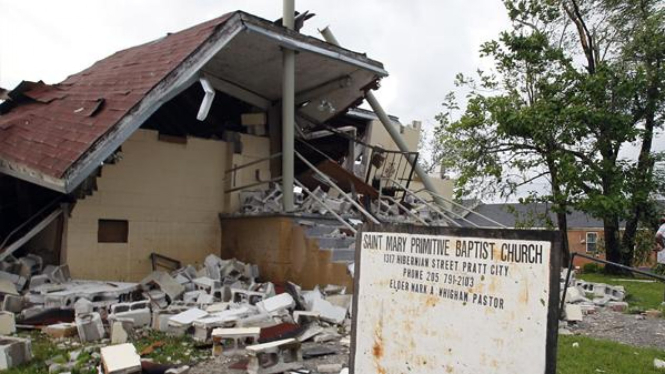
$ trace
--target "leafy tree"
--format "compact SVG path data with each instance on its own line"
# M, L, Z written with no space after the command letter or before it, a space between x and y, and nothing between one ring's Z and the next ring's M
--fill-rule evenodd
M657 20L644 21L634 9L617 0L504 0L513 27L481 47L481 55L492 58L495 68L491 74L479 71L476 80L457 75L456 83L468 89L466 108L457 119L452 112L458 107L453 97L446 97L445 111L437 117L440 123L438 134L446 154L446 167L458 172L459 194L488 193L510 196L522 185L542 176L546 177L550 185L549 194L532 194L531 199L551 202L556 213L558 227L564 234L567 230L566 211L573 205L603 220L607 257L611 261L630 264L633 257L630 251L621 251L619 244L619 223L629 209L644 205L643 200L626 198L627 193L637 196L649 195L651 184L639 182L639 178L649 178L653 170L619 157L624 144L654 136L642 123L649 114L641 100L649 76L644 53L630 52L639 48L630 36L653 34L663 23ZM631 0L628 2L658 4L651 0ZM650 154L651 143L644 146ZM662 51L653 45L653 51Z

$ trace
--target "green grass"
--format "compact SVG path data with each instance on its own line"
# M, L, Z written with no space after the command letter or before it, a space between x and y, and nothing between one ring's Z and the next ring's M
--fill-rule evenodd
M57 348L57 344L51 341L44 335L37 331L30 333L23 333L19 334L20 337L31 338L32 344L33 360L27 364L4 371L3 374L43 374L48 373L48 367L45 363L45 361L60 355L68 358L68 352L81 349L81 347L65 349L61 349ZM84 374L75 369L74 373Z
M659 282L653 283L630 282L630 280L637 278L624 278L616 276L610 276L602 274L590 273L592 274L578 274L577 278L588 282L601 283L624 286L626 291L626 302L628 302L632 311L642 311L650 309L659 309L665 311L661 304L663 300L665 289L665 285ZM620 279L625 279L628 281L623 281Z
M557 363L557 374L596 374L600 373L615 374L656 374L664 373L653 368L653 361L655 357L665 361L665 351L657 349L638 348L613 342L595 339L582 336L559 336L558 356ZM210 356L210 349L196 349L192 340L184 337L170 337L164 334L156 332L152 332L135 342L138 352L157 341L161 341L165 344L146 357L152 358L157 363L173 363L177 362L186 363L197 362ZM29 364L8 370L2 374L48 374L48 368L44 362L59 355L67 356L68 351L81 349L81 347L72 347L65 349L58 349L57 344L38 332L20 335L32 339L34 358ZM94 373L94 371L85 372L75 369L72 373L83 374ZM80 358L82 362L91 359L90 355L85 355ZM573 347L573 343L580 344L577 348Z
M659 349L643 348L638 348L609 341L599 340L581 336L559 336L557 374L596 374L600 373L615 374L654 374L663 373L663 370L656 370L653 365L654 357L665 361L665 351ZM574 348L572 343L578 343L580 347Z
M145 336L133 342L139 353L145 348L155 342L159 341L164 342L163 346L156 349L150 354L143 357L150 358L156 363L169 364L189 364L198 362L205 358L210 357L211 353L210 349L196 349L193 340L188 337L171 337L163 333L151 331ZM48 374L48 367L44 362L59 356L65 357L64 362L68 361L68 352L82 350L84 346L73 347L69 346L63 349L58 348L58 342L52 341L45 335L36 331L31 333L20 333L20 337L30 338L32 342L33 360L26 364L2 372L2 374ZM77 361L77 366L72 370L72 374L91 374L98 372L95 370L83 370L87 363L94 367L99 364L90 354L82 352Z

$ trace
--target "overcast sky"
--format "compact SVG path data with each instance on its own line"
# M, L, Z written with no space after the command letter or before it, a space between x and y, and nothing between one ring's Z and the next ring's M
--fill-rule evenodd
M383 63L390 74L383 82L378 96L386 109L407 123L417 119L432 126L445 94L454 88L452 83L456 72L473 72L479 64L478 51L480 43L493 38L508 25L502 2L498 0L358 0L296 0L296 10L310 10L318 15L307 23L303 33L319 36L317 30L330 25L340 42L347 48L364 53ZM131 0L59 0L0 0L0 87L12 88L22 80L43 80L48 83L56 83L118 50L146 42L235 10L243 10L270 20L281 17L282 1L276 0Z

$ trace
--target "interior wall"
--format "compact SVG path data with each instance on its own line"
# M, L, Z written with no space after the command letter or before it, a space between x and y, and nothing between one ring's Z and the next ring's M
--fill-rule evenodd
M242 145L242 150L241 154L233 153L230 167L235 167L270 157L270 138L244 134L240 134L240 138ZM267 160L236 171L228 175L229 181L229 189L239 187L246 186L258 182L257 177L262 181L271 179L271 172L270 161ZM240 191L228 193L229 200L224 213L236 213L240 208ZM269 184L262 184L247 190L265 190L269 188ZM277 158L280 162L282 158Z
M122 159L117 164L104 166L98 182L98 190L91 196L77 202L67 225L66 256L73 277L81 279L92 279L126 281L138 281L151 272L150 252L155 252L174 258L185 264L200 264L207 254L220 254L222 237L218 214L224 211L224 171L228 169L231 148L224 142L189 137L186 144L181 144L159 141L157 131L138 130L122 145ZM128 220L129 230L127 243L97 243L98 223L100 219Z

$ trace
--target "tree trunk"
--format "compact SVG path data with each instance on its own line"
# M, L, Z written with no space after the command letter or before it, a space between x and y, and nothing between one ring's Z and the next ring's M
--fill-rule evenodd
M604 237L606 253L606 260L612 262L622 264L624 259L619 246L619 222L617 214L612 214L605 217L603 221L604 225ZM605 272L609 274L622 274L625 272L614 266L609 265L605 267Z
M625 259L631 263L633 263L636 234L639 222L643 218L648 206L648 197L652 189L653 179L653 171L654 161L651 153L655 124L656 108L656 104L659 94L659 90L658 86L660 82L658 75L653 71L657 68L651 64L647 64L647 74L650 78L649 86L647 90L647 98L644 113L645 125L635 178L631 187L632 198L630 215L627 221L622 241L622 249Z
M557 212L557 219L558 227L561 232L562 238L561 237L562 243L562 248L563 256L562 260L563 262L563 266L568 266L570 259L570 252L568 240L567 229L567 215L564 210L563 212Z

